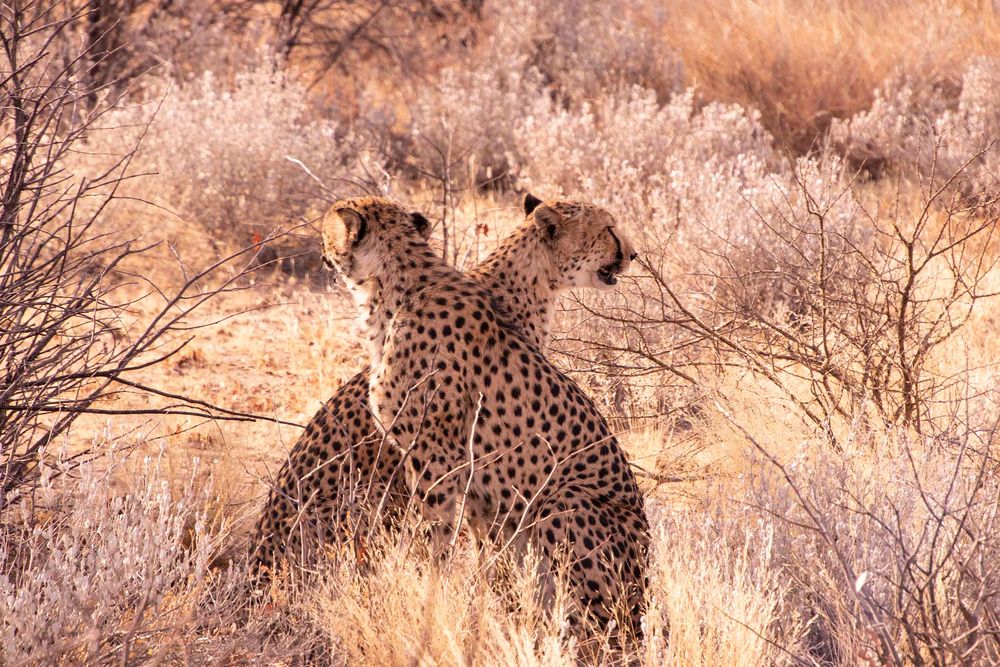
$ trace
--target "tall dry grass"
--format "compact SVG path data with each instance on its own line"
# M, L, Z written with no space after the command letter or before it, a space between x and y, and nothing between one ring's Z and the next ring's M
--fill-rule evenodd
M797 151L811 150L834 118L847 118L868 108L885 80L895 75L912 78L918 88L942 87L953 91L969 57L1000 55L1000 11L990 0L903 2L896 0L808 0L804 2L711 0L707 2L676 2L663 9L667 16L663 38L683 61L686 81L697 88L706 99L736 103L760 110L765 127L777 138Z

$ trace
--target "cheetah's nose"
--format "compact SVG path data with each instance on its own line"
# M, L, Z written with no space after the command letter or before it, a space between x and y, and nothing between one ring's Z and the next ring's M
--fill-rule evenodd
M637 252L633 251L630 255L630 260L632 261L636 260L638 256L639 256Z

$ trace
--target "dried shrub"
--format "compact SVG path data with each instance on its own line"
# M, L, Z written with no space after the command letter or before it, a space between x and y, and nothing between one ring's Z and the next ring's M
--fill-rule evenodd
M481 47L482 52L494 54L484 62L478 62L478 56L468 54L468 61L445 68L429 85L422 87L409 109L409 137L405 149L410 162L420 171L438 174L452 171L462 188L481 183L510 183L509 155L515 140L516 123L537 98L545 96L540 73L531 64L530 45L532 38L534 9L526 6L517 6L515 11L496 11L494 31Z
M878 176L888 168L907 175L916 174L924 179L937 180L962 171L960 182L966 194L981 194L988 197L1000 192L1000 148L996 145L1000 132L1000 114L996 102L996 91L1000 84L1000 59L980 58L969 63L962 74L959 85L923 87L905 75L886 82L877 92L870 108L845 121L835 122L831 128L830 141L854 163Z
M408 151L421 169L436 168L443 159L449 164L474 162L471 184L484 183L512 184L512 168L522 165L528 140L522 134L525 125L535 122L537 115L552 117L551 107L579 109L607 89L637 85L648 87L664 100L678 87L680 66L658 37L663 21L654 11L635 6L624 12L612 6L581 2L530 3L519 1L501 6L490 3L484 7L483 28L487 35L459 61L446 68L417 97L409 110L412 138Z
M827 664L991 664L1000 654L996 639L999 619L996 599L998 543L995 537L996 503L1000 495L995 476L996 419L987 419L980 423L960 423L953 429L953 448L943 449L938 442L896 434L883 436L860 430L847 453L834 453L816 441L790 460L781 462L770 453L771 443L763 443L746 434L760 458L747 477L743 526L754 526L743 539L734 533L737 545L747 539L768 545L772 559L768 569L781 572L793 585L786 589L785 608L809 620L808 655ZM865 439L873 436L881 440L877 459L864 452L873 448Z
M775 180L770 192L747 203L756 221L745 236L729 239L722 250L706 258L701 304L712 304L700 315L689 309L685 313L712 342L785 391L817 427L833 432L860 419L872 418L932 433L945 427L951 416L943 404L963 369L947 362L936 352L966 323L979 300L992 296L988 280L996 265L991 248L998 212L996 202L958 196L949 187L965 176L961 170L920 192L901 184L895 207L881 207L861 190L838 159L800 160L783 188ZM794 388L803 379L807 384L807 397ZM911 206L897 203L910 195ZM655 279L670 290L662 275Z
M5 541L0 559L5 562L19 554L24 565L5 576L0 601L6 659L18 663L60 662L75 657L100 663L119 652L125 662L132 651L147 651L135 635L172 618L191 622L195 610L190 600L209 585L208 567L219 549L218 537L210 534L210 519L200 508L208 500L190 484L177 495L170 493L164 480L156 479L155 462L147 461L145 474L139 477L132 493L113 497L110 473L99 474L90 464L80 470L81 482L77 485L64 475L71 469L43 468L35 497L19 509L25 532L23 541ZM48 519L38 520L43 508L59 508Z
M610 88L635 85L654 90L660 99L664 100L681 87L683 65L662 37L672 28L666 15L655 7L642 2L594 3L577 0L555 0L550 2L516 3L507 6L503 13L516 16L523 12L523 20L533 27L531 41L523 46L529 47L530 62L541 74L543 83L556 97L578 105L603 93Z
M758 114L735 106L712 104L698 108L692 89L676 95L666 104L660 104L653 90L635 86L610 91L578 109L565 109L548 101L535 105L532 114L522 119L516 131L519 185L539 191L572 193L593 192L593 198L612 208L623 221L638 233L647 232L650 241L661 234L660 224L668 226L679 216L702 220L705 197L712 197L712 203L757 183L769 165L778 161L770 146L770 136L761 127Z
M156 174L155 202L201 224L211 237L242 243L257 242L291 220L316 212L328 196L316 179L335 191L351 190L350 168L363 155L363 139L330 119L316 118L304 85L266 59L256 67L236 75L230 86L208 71L192 83L167 90L160 100L114 112L108 120L114 128L143 128L143 141L133 161L134 171ZM120 140L120 130L98 134L88 145L94 153L112 153Z
M11 664L130 664L181 659L201 661L250 659L271 662L328 650L306 620L294 611L303 604L277 601L269 614L249 603L245 562L237 560L221 566L231 548L230 520L220 516L213 480L206 479L195 462L185 480L170 480L159 457L147 458L136 469L115 453L79 468L60 453L51 456L52 465L43 469L36 494L7 515L12 522L0 537L0 633L4 660Z

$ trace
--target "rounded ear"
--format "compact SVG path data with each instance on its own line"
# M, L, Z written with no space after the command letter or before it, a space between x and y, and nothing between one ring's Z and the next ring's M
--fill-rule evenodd
M418 212L413 212L410 214L412 223L417 231L419 233L426 239L430 236L431 225L429 220L422 214Z
M529 215L543 202L530 193L526 193L523 200L523 208L525 216Z
M322 222L322 235L325 252L341 254L357 244L367 234L367 225L365 219L356 211L348 207L335 205L325 215Z
M559 234L559 229L564 220L562 215L549 206L543 205L536 207L533 211L533 215L535 223L542 233L544 238L548 240L553 240L557 238Z

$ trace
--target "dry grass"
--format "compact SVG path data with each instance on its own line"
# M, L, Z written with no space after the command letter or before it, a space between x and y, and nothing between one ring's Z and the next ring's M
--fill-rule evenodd
M911 76L919 87L944 86L953 89L966 61L975 55L1000 56L1000 15L995 4L987 0L957 2L881 0L808 0L801 2L782 0L713 0L670 3L664 40L676 50L685 66L686 80L707 99L738 103L762 111L762 122L774 136L798 151L809 150L833 118L846 118L869 107L878 88L891 76Z

